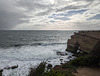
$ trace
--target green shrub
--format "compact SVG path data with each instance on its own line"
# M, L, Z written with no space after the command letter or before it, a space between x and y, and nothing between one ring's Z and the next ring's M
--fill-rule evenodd
M63 64L61 69L57 70L51 69L50 71L46 71L45 73L45 64L43 61L36 69L32 69L29 76L75 76L71 73L74 72L78 72L75 70L79 67L90 66L98 66L99 64L99 59L95 56L90 55L86 55L86 56L77 57L76 59L72 60L67 63Z
M45 70L45 63L43 62L36 68L35 75L36 76L43 76L43 74Z
M71 73L73 72L69 70L63 71L56 71L52 70L48 72L46 72L44 76L75 76Z
M29 76L44 76L43 73L44 75L45 67L45 62L44 62L40 63L40 65L35 69L31 69Z
M99 62L97 57L89 55L85 55L87 56L82 56L70 61L67 63L62 65L62 68L76 68L82 66L98 66L98 64Z
M2 72L0 72L0 76L2 76Z
M76 76L72 74L73 71L72 70L68 70L65 74L65 76Z

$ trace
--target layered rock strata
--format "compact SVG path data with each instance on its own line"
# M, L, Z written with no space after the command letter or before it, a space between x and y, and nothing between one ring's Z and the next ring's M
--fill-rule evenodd
M68 40L67 45L67 49L65 50L72 52L77 52L77 50L78 50L88 53L92 53L98 56L100 56L100 31L81 31L77 33L73 33L75 34L70 37L72 38Z

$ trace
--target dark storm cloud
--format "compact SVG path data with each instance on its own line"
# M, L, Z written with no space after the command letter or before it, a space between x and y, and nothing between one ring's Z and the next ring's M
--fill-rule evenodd
M66 6L62 8L57 9L56 12L64 11L69 10L76 10L82 8L80 9L85 8L91 4L89 3L86 5L78 5L80 6L72 5Z
M84 8L88 8L88 6L89 6L94 2L92 1L97 1L98 2L97 5L99 3L100 5L100 1L98 0L73 0L73 2L78 2L78 4L85 2L85 4L83 5L66 5L65 7L57 9L56 12L64 11L69 10L73 10L74 9L75 10Z
M14 6L12 2L10 2L10 0L8 2L5 0L0 0L0 30L4 30L11 29L17 25L23 22L26 22L28 20L22 20L20 19L25 17L22 12L22 11L18 9Z
M47 15L52 12L53 9L48 9L48 10L41 12L40 12L35 15L39 16L42 16Z
M45 4L39 3L39 1L36 2L35 0L29 0L31 1L27 0L6 0L8 1L4 0L0 0L0 30L12 29L17 26L20 26L17 24L26 23L27 23L31 20L29 19L33 17L32 16L28 16L28 13L29 15L31 11L34 12L37 10L39 11L35 14L35 16L39 16L48 15L51 11L52 10L47 8L51 7L50 6ZM47 9L46 11L42 12L38 12L41 10L45 10L43 9ZM25 15L26 12L27 15ZM23 21L22 19L23 17Z
M17 2L17 6L23 7L27 9L29 11L37 10L42 9L44 10L45 9L51 6L47 5L45 5L41 3L36 3L36 1L34 0L18 0L20 1L15 1Z
M35 0L29 0L31 1L27 0L20 0L18 1L17 2L17 6L23 7L27 9L27 12L32 12L30 11L34 12L37 11L39 12L35 13L35 16L42 16L50 14L54 9L51 7L54 5L44 4L41 2L39 2ZM41 12L41 10L42 10L42 11Z
M56 12L64 11L74 9L78 9L79 7L80 6L75 6L69 5L71 6L66 6L62 8L57 9Z
M93 28L93 24L90 23L92 22L90 21L95 19L94 23L98 23L95 21L97 20L99 24L99 17L100 15L96 15L100 13L100 0L0 0L0 30L9 29L34 29L36 26L36 29L42 29L46 28L42 26L47 25L46 29L48 29L52 27L48 25L50 24L48 23L55 23L54 28L56 28L55 24L61 26L58 24L61 23L62 24L67 21L67 23L74 23L71 25L74 25L80 28L83 27L84 27L84 30L87 27L90 27L91 29L91 24L92 26ZM82 26L81 25L83 23L78 23L83 21L84 25L87 25L86 27ZM89 20L88 25L87 23L87 19L91 18L90 19L92 20ZM72 22L77 22L77 24L75 23ZM57 23L58 22L59 20L59 23ZM74 28L73 26L72 28ZM94 14L91 14L92 13ZM63 25L62 26L63 28ZM95 27L96 29L96 26ZM24 27L26 28L23 28Z
M25 16L18 13L13 13L9 12L11 13L3 11L0 10L0 30L12 29L14 27L18 24L25 22L29 22L26 20L22 20L20 19L24 17Z

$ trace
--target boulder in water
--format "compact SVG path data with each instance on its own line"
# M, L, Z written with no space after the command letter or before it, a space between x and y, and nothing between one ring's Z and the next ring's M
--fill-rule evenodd
M48 64L47 69L51 69L52 68L52 64Z

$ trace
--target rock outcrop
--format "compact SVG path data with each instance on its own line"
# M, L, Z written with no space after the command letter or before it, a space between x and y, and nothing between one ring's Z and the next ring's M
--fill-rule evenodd
M72 52L76 52L78 50L88 53L92 53L98 56L100 56L100 31L81 31L77 33L73 33L75 34L70 37L72 38L68 40L67 45L67 49L65 50Z

